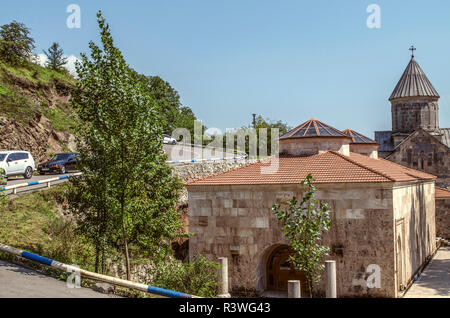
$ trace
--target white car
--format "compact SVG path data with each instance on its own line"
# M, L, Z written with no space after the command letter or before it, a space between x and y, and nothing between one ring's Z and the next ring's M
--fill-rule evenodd
M163 142L165 144L170 144L174 145L178 142L175 139L168 135L164 134L163 135L163 139L164 137Z
M26 151L0 151L0 168L3 168L7 177L13 176L17 176L22 175L26 179L30 179L36 169L34 159L30 153Z

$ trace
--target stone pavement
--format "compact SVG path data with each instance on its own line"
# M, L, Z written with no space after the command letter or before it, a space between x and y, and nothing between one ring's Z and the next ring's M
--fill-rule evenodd
M421 276L411 287L404 296L404 298L450 298L450 247L441 247L438 251L430 263L423 272Z

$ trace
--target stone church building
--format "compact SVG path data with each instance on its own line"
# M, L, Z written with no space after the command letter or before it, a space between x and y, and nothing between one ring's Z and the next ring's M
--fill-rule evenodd
M416 61L413 55L409 63L389 99L391 104L392 122L392 131L375 131L375 140L380 144L379 151L379 156L409 167L430 173L438 177L435 185L445 188L450 187L450 128L439 128L439 108L438 101L440 96Z
M380 144L379 153L381 157L408 167L426 172L437 176L436 186L443 188L436 197L437 236L450 239L448 228L450 227L450 219L449 206L445 198L439 197L446 188L450 189L450 128L439 128L439 107L438 103L440 96L412 55L409 63L389 99L391 104L392 120L392 131L375 131L375 139Z
M378 157L378 143L350 129L343 132L312 118L279 138L280 157L261 161L185 183L189 200L189 232L193 234L189 243L189 254L192 259L198 252L212 259L226 256L229 260L230 289L234 293L241 291L252 292L262 295L268 292L286 292L288 279L300 279L304 296L306 284L303 273L295 270L287 260L290 254L289 243L284 237L277 220L271 209L274 204L280 204L285 207L293 196L302 197L302 182L310 172L316 180L316 197L329 203L332 221L331 229L324 235L324 242L331 248L329 259L336 260L338 297L397 297L410 283L415 274L436 250L435 195L435 176ZM325 294L325 275L316 290L319 296ZM368 280L379 270L379 284L371 284Z

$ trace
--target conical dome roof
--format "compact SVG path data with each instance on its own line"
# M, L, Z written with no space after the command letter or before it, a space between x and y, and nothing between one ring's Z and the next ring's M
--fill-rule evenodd
M434 97L439 98L439 95L418 64L413 56L411 60L399 81L389 99L390 100L407 97Z

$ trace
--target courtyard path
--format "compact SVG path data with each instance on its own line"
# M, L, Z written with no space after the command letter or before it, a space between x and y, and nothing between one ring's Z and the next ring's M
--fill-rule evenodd
M450 298L450 247L441 247L438 251L419 279L411 287L404 296L404 298Z

